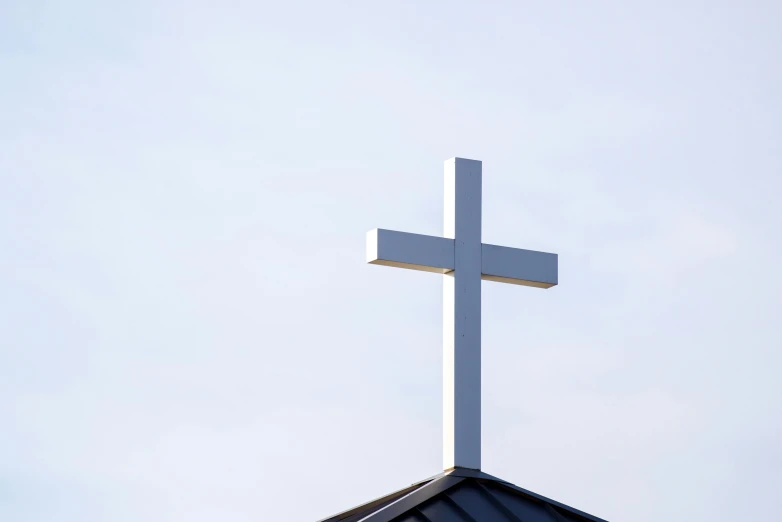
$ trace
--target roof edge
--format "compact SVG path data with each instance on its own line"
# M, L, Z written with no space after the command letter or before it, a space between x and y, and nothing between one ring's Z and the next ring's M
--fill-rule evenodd
M377 498L344 511L317 521L318 522L337 522L357 514L363 511L367 511L381 507L385 503L390 503L424 486L432 480L426 479L401 489Z

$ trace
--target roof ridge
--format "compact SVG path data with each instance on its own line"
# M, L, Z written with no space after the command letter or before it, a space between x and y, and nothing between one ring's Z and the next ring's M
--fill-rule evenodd
M466 516L465 520L476 522L522 519L526 522L555 521L608 522L602 519L520 487L479 470L464 468L452 468L400 490L325 519L319 522L384 522L417 520L421 518L409 518L410 513L427 513L428 520L435 522L450 520L441 518L446 511L456 509L466 513L472 509L479 509L478 514L489 507L479 508L474 502L482 503L475 495L481 491L490 495L492 489L497 495L501 490L518 500L509 504L497 497L494 509L501 509L491 519ZM433 519L428 515L436 515Z

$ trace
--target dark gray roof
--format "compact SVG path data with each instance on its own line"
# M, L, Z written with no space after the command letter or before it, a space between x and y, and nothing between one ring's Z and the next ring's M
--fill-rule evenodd
M601 519L518 487L505 481L479 471L456 468L370 502L325 519L319 522L518 522L607 522Z

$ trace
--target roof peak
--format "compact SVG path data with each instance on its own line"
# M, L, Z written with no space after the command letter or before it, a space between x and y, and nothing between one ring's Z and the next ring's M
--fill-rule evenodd
M463 521L484 522L571 522L607 522L602 519L530 491L478 470L456 467L415 483L405 488L320 521L325 522L453 522Z

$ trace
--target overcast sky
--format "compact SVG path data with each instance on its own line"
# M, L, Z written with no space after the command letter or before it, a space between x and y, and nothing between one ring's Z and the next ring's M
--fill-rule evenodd
M443 228L443 160L455 156L483 160L483 241L559 253L560 286L546 290L483 282L483 465L486 472L611 521L772 520L782 510L782 203L782 5L778 2L332 2L70 1L0 0L0 519L11 522L313 521L441 472L441 275L365 265L365 232L375 226L440 236Z

